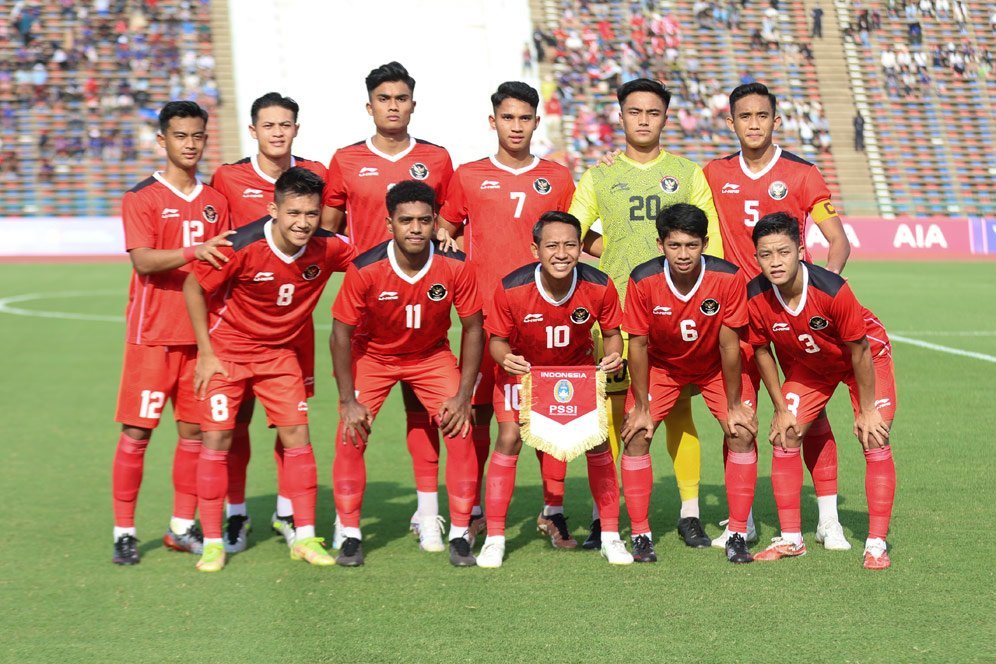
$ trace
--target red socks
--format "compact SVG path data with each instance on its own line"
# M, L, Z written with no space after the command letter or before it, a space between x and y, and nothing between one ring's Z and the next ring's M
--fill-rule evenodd
M342 443L343 427L341 422L337 429L335 441L336 450L333 465L333 490L336 509L343 527L359 528L361 511L366 482L366 471L364 457L365 443L358 449L350 442ZM285 475L287 461L285 449ZM295 525L298 517L295 513Z
M412 459L416 490L422 492L438 492L439 442L439 430L432 422L428 412L422 411L408 411L407 416L407 433L406 437L407 447Z
M284 474L284 449L279 434L275 435L274 450L274 458L276 467L277 483L277 492L279 496L287 497Z
M485 501L485 510L487 525L487 534L491 536L504 535L507 513L514 489L518 455L506 455L495 451L491 456L491 460L488 468Z
M477 458L472 440L468 438L453 437L444 439L447 454L446 467L446 487L452 526L463 528L469 526L472 509L477 499L476 489L477 466Z
M284 449L284 475L286 495L292 502L294 511L294 519L295 527L308 526L314 526L317 495L317 480L316 463L312 446L308 444L301 447Z
M610 450L599 453L586 453L589 486L595 504L598 509L602 530L609 532L619 532L619 487L615 465Z
M542 481L545 506L562 507L564 499L567 464L546 453L536 450L536 455L540 463Z
M621 471L624 495L631 523L631 531L634 536L651 532L649 524L649 508L653 485L653 471L650 454L638 456L623 456L621 462Z
M230 504L240 504L245 502L245 494L247 474L247 467L250 461L251 451L249 433L249 423L236 423L233 431L233 437L229 452L228 471L228 488L227 499Z
M228 477L227 461L229 452L225 450L213 450L202 446L198 463L197 482L198 506L200 511L201 523L205 539L221 539L223 530L224 502L227 491Z
M869 538L875 538L886 539L890 522L897 480L894 462L890 446L866 450L864 454L866 459L866 473L865 484L869 518Z
M112 474L112 484L113 506L115 525L119 527L134 527L134 518L138 493L142 480L144 464L144 456L149 440L138 440L121 433L118 442L114 460Z
M179 438L174 456L172 473L174 490L173 517L192 520L195 518L198 499L197 488L198 467L201 448L201 442L198 440Z
M838 491L837 480L838 470L837 447L829 421L824 411L813 423L808 430L802 444L802 454L807 467L812 477L816 496L836 495Z
M801 532L801 491L803 479L801 456L799 448L791 449L784 449L776 445L773 449L771 479L779 519L780 529L784 532Z
M482 483L484 471L488 464L488 460L491 442L490 437L490 425L476 424L472 426L471 434L477 461L477 469L475 495L476 505L482 504L481 493L484 487Z
M756 448L748 452L728 452L725 467L725 484L729 513L729 530L733 532L746 533L747 523L754 497L757 477L757 453Z

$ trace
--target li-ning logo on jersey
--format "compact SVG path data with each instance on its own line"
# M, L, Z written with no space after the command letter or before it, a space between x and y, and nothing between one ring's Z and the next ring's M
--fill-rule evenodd
M308 405L306 401L300 401L297 406L297 411L300 412L308 412Z
M721 193L726 194L740 194L740 185L735 183L731 183L727 182L722 188Z
M434 284L428 289L427 294L428 298L433 301L442 301L447 295L447 291L443 284L437 283Z
M180 216L178 209L168 208L164 208L161 214L161 218L165 219L176 218Z
M398 298L398 293L393 291L382 291L378 297L378 301L397 300Z
M316 264L309 265L303 272L302 277L306 280L313 280L317 278L321 272L320 267Z
M670 307L660 306L656 306L652 311L653 315L670 316L672 315L672 310Z
M480 186L480 189L483 190L500 189L500 182L493 180L483 180Z
M700 311L707 316L714 316L720 311L720 305L718 301L709 297L700 304Z
M876 409L880 409L885 408L891 406L891 399L887 398L884 398L875 400L874 405Z
M543 314L530 313L525 316L522 323L543 322Z
M429 170L427 166L420 162L413 164L409 170L410 175L417 180L425 180L429 175Z
M779 201L784 199L788 193L788 187L783 181L776 181L771 183L768 189L769 196L773 199Z
M374 167L362 167L358 173L358 177L378 176L379 174L378 168Z
M254 276L253 281L255 282L274 281L274 274L271 272L259 272Z
M571 319L573 323L580 324L584 323L589 320L590 316L590 312L586 308L582 307L577 307L571 314Z
M552 185L547 179L543 178L537 178L533 183L533 187L536 192L543 195L549 194L552 189Z
M660 182L660 186L665 193L672 194L676 193L680 187L680 182L675 176L665 176Z
M245 188L242 194L242 198L250 198L254 199L263 198L263 194L262 190L251 188Z
M574 393L574 387L570 380L562 379L554 385L554 398L559 403L567 403L572 400Z
M214 223L218 220L218 215L217 211L214 206L209 204L204 207L203 212L203 216L205 220L209 223Z
M809 321L809 327L814 330L822 330L828 327L829 321L823 317L817 316L812 316Z
M790 330L789 324L781 322L772 324L772 332L785 332Z

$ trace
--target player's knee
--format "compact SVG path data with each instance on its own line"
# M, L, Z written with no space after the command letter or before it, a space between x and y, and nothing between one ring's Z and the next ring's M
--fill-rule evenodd
M290 449L307 446L310 443L308 425L293 425L291 426L284 426L278 427L278 433L285 449Z
M741 431L736 437L727 435L724 439L724 441L730 451L741 453L750 452L754 447L754 440L745 431Z
M122 433L133 440L146 441L150 439L152 434L152 429L138 427L127 425L122 425Z
M195 423L178 421L177 426L178 435L182 438L194 440L202 440L202 433L199 424Z
M589 453L594 454L599 454L610 450L609 442L605 442L589 450Z
M513 423L501 423L495 445L495 451L507 455L517 455L521 449L522 443L518 430L518 426Z
M226 450L230 449L233 437L233 430L225 431L204 431L202 434L202 444L205 448L213 450Z
M625 444L625 456L642 456L648 454L650 449L651 441L643 436L639 435Z

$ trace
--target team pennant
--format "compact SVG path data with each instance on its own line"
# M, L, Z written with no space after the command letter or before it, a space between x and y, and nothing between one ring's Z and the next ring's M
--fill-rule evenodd
M603 372L593 367L563 366L533 366L531 372L522 377L521 386L520 431L523 442L562 461L568 461L605 442L608 430L608 416L606 408L605 387L606 380Z

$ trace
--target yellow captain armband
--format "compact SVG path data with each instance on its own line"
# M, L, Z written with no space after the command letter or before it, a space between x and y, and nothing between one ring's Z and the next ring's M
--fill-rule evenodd
M816 203L810 213L814 221L818 224L833 216L837 216L838 214L832 202L827 198Z

